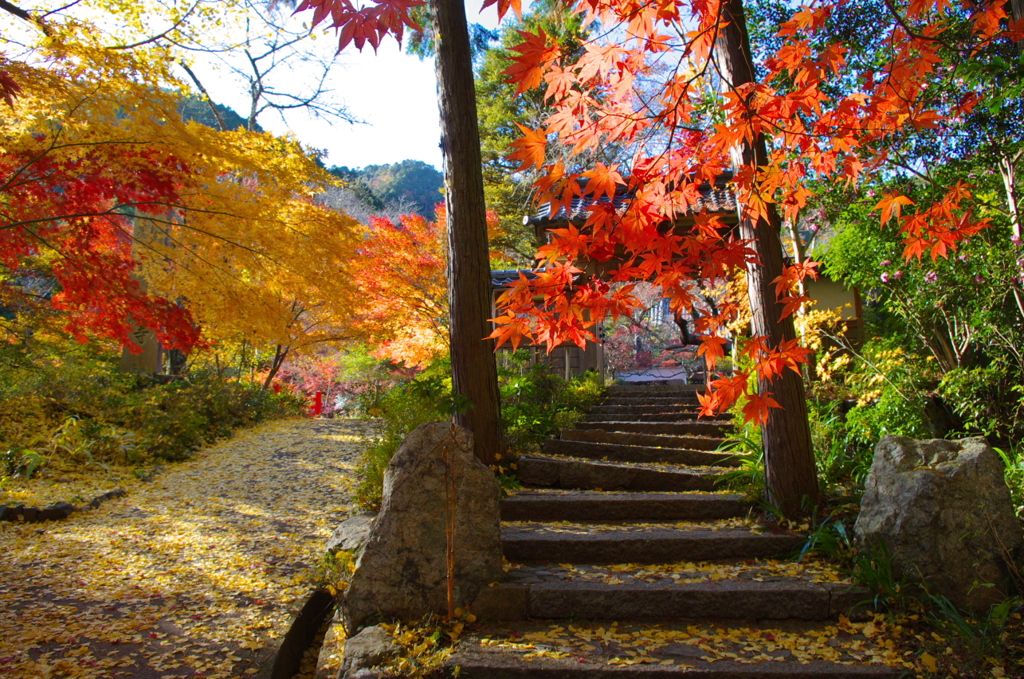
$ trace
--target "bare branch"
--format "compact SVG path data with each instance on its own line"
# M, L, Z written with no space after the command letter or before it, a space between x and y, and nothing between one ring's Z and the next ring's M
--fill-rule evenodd
M180 60L180 64L190 77L195 85L205 97L208 104L217 122L220 131L227 131L227 126L221 113L217 108L214 102L206 89L193 71L184 60Z

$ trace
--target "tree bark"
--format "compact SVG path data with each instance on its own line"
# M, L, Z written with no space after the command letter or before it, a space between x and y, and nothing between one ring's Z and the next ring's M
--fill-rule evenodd
M274 379L279 371L290 351L291 347L286 347L278 343L275 348L275 353L268 374L261 387L261 391L267 391L272 385Z
M762 429L768 499L787 516L799 513L804 502L816 503L818 498L818 481L808 421L803 377L787 369L783 375L770 382L759 378L758 387L761 394L770 392L783 409L771 409ZM741 213L740 236L751 241L760 263L748 265L747 276L754 336L767 336L770 347L795 337L792 315L780 321L783 306L777 302L772 281L782 273L781 219L771 204L767 219L752 220ZM728 0L722 12L729 25L723 29L719 42L719 54L723 77L732 89L756 81L742 0ZM760 167L767 164L767 146L763 134L751 141L744 141L738 150L739 162Z
M455 422L473 431L476 457L489 466L503 450L496 365L492 341L483 339L490 334L491 291L489 257L481 158L471 51L464 5L461 0L432 0L439 37L435 61L436 65L445 175L449 253L450 333L454 392L468 401L469 408L454 415Z

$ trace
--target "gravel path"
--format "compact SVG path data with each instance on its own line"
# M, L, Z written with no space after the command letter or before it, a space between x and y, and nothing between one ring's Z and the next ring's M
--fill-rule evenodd
M295 605L308 594L325 541L338 522L354 510L350 502L357 456L374 432L372 422L351 420L292 420L267 424L207 449L187 463L175 465L149 483L131 484L126 497L107 502L100 509L73 514L67 521L32 524L0 524L0 677L102 678L131 677L144 679L248 677L256 673L255 661L266 644L279 639Z

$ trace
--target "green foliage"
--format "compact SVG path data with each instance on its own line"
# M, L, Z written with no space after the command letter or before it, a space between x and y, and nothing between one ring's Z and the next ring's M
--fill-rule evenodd
M872 593L871 605L876 609L896 609L907 605L909 597L917 594L918 587L911 582L909 575L897 578L894 571L891 550L883 543L879 542L872 545L862 547L853 553L849 570L854 581L868 588Z
M550 372L541 364L528 366L529 352L521 351L502 361L507 365L499 369L499 382L502 398L502 414L507 443L512 459L500 461L494 471L505 492L520 486L513 470L515 454L536 450L544 439L581 418L585 410L598 401L604 392L599 377L593 373L568 381ZM449 362L437 361L415 378L390 390L380 398L379 412L382 429L379 438L366 449L360 461L360 483L356 492L356 503L366 510L378 510L380 505L384 473L389 462L407 435L421 424L446 420L466 405L452 394Z
M525 349L508 355L499 371L503 423L508 449L514 454L535 452L546 438L580 420L587 409L600 399L604 391L599 375L591 372L568 381L552 372L546 365L540 363L529 365L529 354Z
M846 421L840 411L840 403L834 400L808 401L809 422L818 473L822 488L827 493L836 489L851 490L855 492L861 488L872 463L873 455L873 445L866 445L851 437Z
M765 497L766 485L764 458L764 450L759 427L743 423L736 433L726 438L724 442L717 450L732 453L741 461L740 466L721 475L717 483L725 488L742 492L751 501L760 501Z
M389 165L373 165L363 168L360 174L361 179L384 204L403 204L409 206L409 211L414 212L429 220L434 219L435 206L443 199L441 191L444 185L443 175L434 167L422 161L416 160L406 160Z
M0 451L0 465L2 465L2 477L29 479L46 463L45 457L36 451L20 446L12 446Z
M946 373L938 387L938 391L962 421L964 431L984 435L996 440L1007 441L1018 441L1024 438L1024 376L1014 373L1008 361L998 360L984 368L959 368Z
M835 230L825 248L819 248L817 258L824 258L830 275L858 288L869 298L865 313L876 329L911 352L932 356L937 370L943 374L953 369L985 366L992 360L1006 359L1021 369L1022 358L1018 338L1024 327L1014 296L1022 250L1012 241L1009 226L996 217L992 226L959 246L945 258L904 261L902 236L894 229L879 229L875 207L883 191L904 190L915 200L928 203L928 186L879 184L874 189L866 188L859 193L839 190L824 195L819 218ZM979 173L978 180L993 183L989 174ZM995 194L986 196L986 201L995 199Z
M901 608L908 604L909 598L919 593L917 587L912 584L908 576L897 578L893 566L892 554L884 543L878 542L869 545L855 544L842 518L829 517L819 524L808 538L800 553L800 559L809 554L818 554L834 560L855 582L867 588L871 593L870 605L877 610Z
M850 534L841 518L828 517L818 525L808 538L801 550L797 561L802 561L807 554L820 554L843 564L848 564L852 563L857 551Z
M928 622L941 631L946 639L962 647L958 656L967 660L970 665L962 669L971 669L971 665L978 664L978 669L983 669L991 658L1000 658L1003 653L1003 644L1007 622L1011 614L1020 609L1024 601L1019 597L1009 598L993 606L982 616L976 617L964 614L945 596L929 595L930 600L934 608L934 614L928 618Z
M219 129L219 124L210 107L211 102L198 96L190 96L182 99L179 111L185 121L194 121L215 129ZM226 130L230 131L240 128L247 129L248 121L231 108L214 102L213 106L217 109L224 121ZM263 132L262 128L256 123L254 131Z
M1018 446L1005 450L1001 448L994 448L995 452L999 455L1005 465L1004 478L1011 493L1011 500L1018 518L1024 519L1024 448Z
M507 21L502 27L499 44L490 47L483 55L476 73L476 97L487 208L498 214L500 237L490 244L512 260L530 267L537 246L532 228L523 224L523 216L531 212L534 189L531 185L536 178L532 170L519 170L520 162L506 158L512 150L511 143L522 135L518 124L533 129L543 126L545 117L551 112L544 99L543 90L535 88L516 96L516 85L510 82L504 72L512 63L514 54L512 47L522 42L519 30L532 31L543 30L550 39L558 42L564 54L571 56L580 52L582 41L589 33L579 14L569 12L563 4L549 0L531 3L530 12L518 20ZM552 158L550 162L565 162L589 169L597 159L612 165L616 148L610 144L581 159Z
M166 385L143 385L139 391L125 399L118 424L139 433L142 438L142 447L159 459L173 460L184 459L191 452L212 441L230 436L235 430L253 425L264 420L298 414L305 405L302 400L288 393L277 394L261 389L256 383L221 380L209 373L193 375Z
M857 367L848 374L846 382L850 393L856 395L858 403L846 416L849 437L854 444L872 447L885 435L900 435L926 439L930 432L924 413L925 399L924 389L930 377L926 363L903 348L897 339L877 338L865 344L858 359Z
M813 383L808 404L808 418L820 481L826 493L859 494L872 462L875 444L885 435L898 435L922 438L932 437L934 427L926 415L928 396L927 386L936 379L932 363L903 348L898 338L874 338L851 358L843 355L844 369L830 374L831 383ZM844 404L854 405L845 412Z
M381 397L379 404L379 415L382 427L380 437L363 452L360 461L360 482L355 494L356 503L365 510L379 510L382 494L384 473L390 461L408 434L422 424L449 419L454 405L450 377L446 376L446 362L432 366L419 377L396 387Z
M313 581L319 586L327 587L333 595L347 587L355 568L353 554L345 551L339 551L335 553L325 553L314 566Z
M215 374L202 372L166 383L148 377L120 372L113 357L98 350L68 345L66 353L52 351L57 345L40 345L20 353L9 347L0 358L3 362L0 380L0 444L5 476L29 476L45 464L56 463L77 466L135 465L156 460L181 460L205 444L230 435L235 430L271 418L299 414L302 404L295 396L262 391L257 384L217 378Z

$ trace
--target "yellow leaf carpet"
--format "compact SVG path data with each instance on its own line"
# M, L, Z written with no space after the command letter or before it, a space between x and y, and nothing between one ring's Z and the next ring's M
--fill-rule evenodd
M291 420L269 423L206 449L184 464L173 465L149 482L123 483L128 496L104 503L99 509L77 512L63 522L0 524L0 676L6 678L113 678L163 679L194 676L209 679L253 676L260 651L283 635L295 603L309 593L326 540L338 522L352 511L350 488L358 455L373 433L373 423L349 420ZM30 504L31 494L22 489L17 500ZM51 488L40 490L40 497L54 494Z

